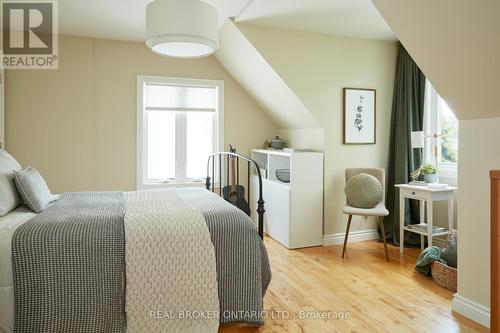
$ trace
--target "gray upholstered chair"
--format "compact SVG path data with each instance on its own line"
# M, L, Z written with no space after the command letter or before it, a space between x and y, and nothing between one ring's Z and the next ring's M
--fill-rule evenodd
M380 168L352 168L350 169L346 169L345 175L346 183L351 177L361 173L365 173L376 177L382 185L384 196L382 201L378 205L373 208L368 209L352 207L346 201L346 205L343 210L343 213L349 216L345 236L342 255L343 259L345 254L349 231L353 215L367 217L372 216L377 218L380 228L384 245L386 258L389 263L389 259L383 222L383 218L389 214L389 212L385 207L385 170Z

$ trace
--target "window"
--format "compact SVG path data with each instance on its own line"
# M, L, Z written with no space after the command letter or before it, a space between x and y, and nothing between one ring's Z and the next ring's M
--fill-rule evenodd
M223 100L223 81L138 76L138 135L137 188L155 187L171 184L196 183L203 184L206 176L207 157L214 152L222 149L223 138L222 134Z
M435 139L427 140L426 145L426 154L425 158L427 163L438 164L439 170L439 174L444 177L457 178L458 148L458 134L459 126L458 121L453 112L446 103L437 93L428 80L426 84L425 105L425 126L424 130L427 135L432 135L436 134L439 136L437 140L437 153L434 147Z

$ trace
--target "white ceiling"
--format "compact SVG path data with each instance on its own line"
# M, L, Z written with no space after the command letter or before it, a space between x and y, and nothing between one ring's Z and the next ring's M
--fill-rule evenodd
M305 31L364 38L388 40L395 40L396 38L392 31L370 0L254 0L235 21L240 22Z
M218 8L221 26L225 18L237 16L244 9L243 13L236 18L237 22L247 23L314 32L377 39L395 39L394 34L369 0L203 0ZM61 34L96 37L122 40L143 41L145 33L145 7L152 0L61 0L59 4L59 29Z
M145 24L146 6L153 0L61 0L59 3L59 32L63 34L123 40L142 41L145 39ZM233 17L239 13L240 9L244 7L248 0L204 0L213 6L218 9L220 25L224 22L227 17Z

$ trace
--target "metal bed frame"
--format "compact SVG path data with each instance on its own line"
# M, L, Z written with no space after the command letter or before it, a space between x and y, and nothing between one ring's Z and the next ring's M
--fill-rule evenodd
M250 181L251 167L254 167L257 172L259 187L259 197L257 203L258 225L258 233L262 240L263 238L263 219L265 210L264 205L264 201L262 195L262 179L259 166L258 166L257 162L249 158L236 153L228 152L219 152L211 154L208 158L207 165L206 189L215 192L214 182L210 181L214 179L216 166L215 165L216 157L218 157L219 173L219 195L222 195L223 181L222 172L223 158L225 158L226 166L226 171L225 184L230 186L229 182L230 158L236 158L236 176L237 184L233 185L240 185L240 159L247 162L247 196L250 202ZM211 171L211 178L210 175L210 169Z

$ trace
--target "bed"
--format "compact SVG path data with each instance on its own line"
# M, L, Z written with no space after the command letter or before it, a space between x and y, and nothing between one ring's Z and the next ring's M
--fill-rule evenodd
M212 185L212 191L200 188L189 188L132 192L88 192L63 194L40 214L35 214L25 206L21 206L0 218L0 332L216 332L219 324L243 323L258 326L264 324L263 299L271 278L271 273L267 253L258 230L247 215L214 193Z

